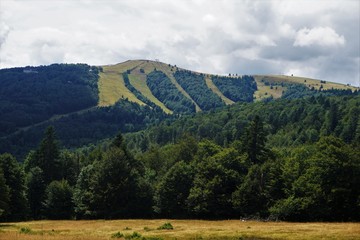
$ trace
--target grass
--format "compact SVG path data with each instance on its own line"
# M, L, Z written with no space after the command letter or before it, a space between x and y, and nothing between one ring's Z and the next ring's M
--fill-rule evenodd
M177 67L156 61L144 60L132 60L114 65L103 66L104 71L100 73L100 77L98 85L99 89L99 106L107 106L112 105L118 100L122 98L126 98L141 105L145 105L146 104L136 98L137 97L126 88L123 80L121 74L122 73L128 70L132 70L129 76L130 83L146 97L151 101L163 109L167 113L173 113L167 107L152 94L146 83L146 75L156 69L160 70L165 73L180 92L194 103L198 113L201 109L193 100L190 96L177 82L173 75L173 74L177 69ZM263 80L273 84L284 82L293 83L298 83L303 84L310 88L318 89L322 86L324 90L331 89L350 89L354 92L358 88L328 81L322 83L318 80L314 79L299 77L280 75L254 75L258 88L258 90L253 94L257 101L267 98L271 96L276 99L281 97L283 92L287 87L275 86L271 87L264 84ZM222 93L213 83L207 74L205 79L207 86L216 94L228 105L234 103L233 101L225 97ZM143 73L139 71L142 69Z
M119 65L107 66L103 66L103 71L100 75L98 84L99 92L99 106L107 106L114 105L116 101L122 98L125 99L127 98L130 101L135 102L141 105L146 105L141 101L128 89L126 87L123 79L121 73L126 71L128 67L135 66L126 64L124 66L117 64Z
M175 68L163 63L146 60L131 60L133 61L128 61L114 65L103 66L103 71L100 75L98 84L99 92L99 106L108 106L112 105L121 98L128 98L128 100L138 103L142 106L146 104L136 98L137 97L126 88L123 80L121 74L122 73L128 70L133 70L129 77L130 82L133 86L166 112L171 114L171 110L167 109L164 104L155 98L149 90L147 91L143 83L144 81L144 77L140 77L140 69L144 70L145 74L152 72L155 68L162 71L169 77L171 81L183 95L191 100L195 105L197 112L201 111L200 107L195 103L189 95L177 82L173 75L172 68L175 72Z
M123 240L122 235L126 237L131 236L140 235L145 239L162 239L166 240L175 239L179 240L192 239L242 239L246 240L253 239L292 239L296 240L335 239L360 239L360 223L304 223L270 222L244 221L237 220L215 221L189 220L165 220L114 220L108 221L102 220L80 221L39 221L12 223L0 225L0 240L16 240L20 239L29 240L41 239L56 240L63 240L67 239L76 240L101 240L118 238ZM170 223L173 228L165 231L157 228L165 223ZM21 229L31 229L31 234L20 233Z
M136 88L139 91L147 98L158 106L166 113L172 114L172 111L169 109L160 101L154 96L149 88L146 83L146 75L142 73L141 74L139 69L134 69L129 76L129 80L132 86Z
M129 78L132 85L151 101L163 109L167 113L172 113L169 109L151 93L150 89L146 86L146 75L156 69L163 71L170 79L171 81L183 95L192 101L195 105L197 112L201 111L200 107L196 104L190 96L177 82L173 75L177 68L164 63L146 60L133 60L113 65L103 66L103 73L100 73L100 77L98 85L99 89L99 106L107 106L112 105L121 98L127 98L131 101L144 105L146 104L136 98L137 97L126 88L123 80L121 74L127 70L132 70ZM331 89L350 89L354 92L358 88L328 81L322 83L318 80L309 78L281 75L254 75L259 90L254 93L256 100L260 100L271 96L276 99L282 97L282 92L286 90L286 87L276 86L271 87L264 84L263 80L274 84L283 82L303 84L310 88L318 89L322 86L324 90ZM214 85L209 76L205 78L208 87L216 94L228 105L234 103L233 101L225 97L219 89ZM145 73L140 73L141 68Z
M233 103L235 102L230 99L224 96L223 94L216 86L212 81L210 76L208 75L206 75L205 80L207 86L224 101L226 105L228 105L235 104Z
M318 90L321 86L322 85L324 90L328 90L333 88L336 89L350 89L354 91L359 88L357 88L352 86L348 86L344 84L337 83L326 81L324 82L326 83L321 83L320 80L308 78L292 76L282 75L255 75L255 79L256 78L260 80L263 79L271 83L287 82L292 83L298 83L303 84L310 88L314 87L314 88Z
M273 88L272 90L270 86L266 86L264 82L260 81L264 78L262 76L258 76L258 75L254 77L257 84L258 89L254 94L256 102L257 101L267 98L271 96L275 99L279 98L282 96L282 92L286 90L287 89L286 87L278 86L273 86Z

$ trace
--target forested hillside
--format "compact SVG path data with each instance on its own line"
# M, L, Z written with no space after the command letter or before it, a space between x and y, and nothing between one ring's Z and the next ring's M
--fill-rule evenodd
M54 64L49 66L3 69L0 70L0 137L13 132L19 128L34 124L46 120L56 114L63 114L76 111L98 105L98 90L97 86L98 76L98 68L83 64Z
M205 79L203 74L196 74L189 71L179 70L174 73L174 76L177 81L191 97L198 105L201 109L206 111L209 110L224 106L225 104L221 99L221 98L211 91L205 83Z
M299 99L285 99L269 102L245 103L240 103L218 110L205 113L200 113L194 116L184 117L171 123L166 121L159 125L138 133L128 134L128 143L130 148L137 149L141 141L142 145L147 142L147 146L156 145L162 145L175 142L185 133L190 133L198 140L206 138L211 139L220 145L224 146L238 139L243 133L250 119L257 115L261 117L265 123L265 128L269 134L268 138L270 146L279 147L297 146L318 141L321 136L333 135L341 138L348 143L359 141L360 133L359 117L360 111L359 105L360 99L358 93L349 95L328 97L322 95Z
M20 159L23 159L29 150L34 148L40 140L45 129L49 126L54 126L58 132L59 139L62 146L68 148L75 148L90 144L94 144L102 140L113 136L119 132L135 132L143 129L149 126L156 124L169 117L159 109L152 109L147 106L141 106L133 102L122 100L117 102L114 106L93 108L79 113L73 113L35 126L25 131L20 131L4 138L0 138L0 152L4 153L7 152L12 153Z
M42 133L47 126L54 125L60 132L59 137L64 146L74 148L87 144L95 143L109 137L113 137L120 130L125 133L138 131L167 118L171 120L201 111L209 111L239 102L264 101L268 102L279 97L289 99L316 96L335 96L356 94L357 90L352 87L338 84L295 77L273 76L242 76L234 75L224 76L203 74L187 70L168 64L146 60L138 60L100 67L89 66L85 64L55 64L48 66L17 68L0 70L0 153L9 152L22 159L28 150L34 147L40 140ZM211 134L212 129L204 132L205 127L200 136ZM128 115L141 116L142 120L134 119ZM149 140L145 138L142 142L144 147Z
M323 96L267 102L237 104L213 111L189 116L173 121L168 120L135 134L129 134L124 138L121 134L99 145L70 151L60 146L56 138L63 133L51 127L46 130L42 141L29 152L23 164L18 163L10 154L0 154L0 216L2 220L11 221L26 219L49 219L146 218L150 217L173 218L200 218L211 219L248 218L295 221L360 221L359 189L360 181L360 96L352 94L345 96Z

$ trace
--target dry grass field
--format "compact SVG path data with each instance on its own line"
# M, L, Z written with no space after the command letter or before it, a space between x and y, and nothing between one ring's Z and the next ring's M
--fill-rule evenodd
M90 240L123 239L131 239L129 236L136 232L146 239L162 239L166 240L175 239L179 240L192 239L259 239L263 240L272 239L289 239L300 240L330 239L360 239L360 223L304 223L270 222L244 221L237 220L217 221L187 220L94 220L90 221L39 221L12 223L4 223L0 224L0 240L63 240L67 239L74 240ZM174 228L173 230L158 230L158 227L167 222L170 222ZM111 237L118 232L123 233L125 237L119 238Z

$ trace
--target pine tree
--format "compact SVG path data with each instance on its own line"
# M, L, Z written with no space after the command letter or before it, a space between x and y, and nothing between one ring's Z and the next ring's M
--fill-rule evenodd
M40 219L41 217L42 205L44 198L45 187L46 188L43 177L43 172L40 167L35 167L31 169L27 175L26 181L27 191L27 196L29 204L30 211L30 215L32 219Z
M56 140L55 129L51 126L45 130L44 137L40 143L38 149L33 154L29 155L28 164L26 162L27 168L39 167L43 171L44 179L45 184L49 184L52 180L59 180L59 176L60 174L58 170L59 161L60 153L58 144Z
M269 153L269 150L265 147L266 139L265 132L263 128L263 124L258 115L257 114L246 130L243 140L243 151L247 153L250 160L253 164L263 163L266 159Z

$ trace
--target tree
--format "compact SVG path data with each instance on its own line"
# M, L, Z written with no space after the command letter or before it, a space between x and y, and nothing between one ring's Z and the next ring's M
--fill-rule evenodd
M27 199L25 194L25 190L24 173L21 168L19 164L16 160L12 155L6 153L1 155L0 156L0 169L2 169L5 180L5 184L9 187L9 194L10 198L8 216L7 214L6 220L14 221L26 219L28 212L27 203Z
M0 219L2 219L2 217L6 217L7 213L8 215L10 200L10 194L9 196L10 191L9 187L6 185L6 181L3 173L2 168L0 168Z
M44 177L44 182L47 184L54 180L59 180L61 171L59 173L59 159L60 153L57 141L56 142L55 129L51 126L45 130L44 137L40 143L36 151L30 151L25 161L25 170L28 171L32 168L39 167L43 171Z
M360 219L359 197L360 192L358 187L360 183L360 158L358 153L359 149L353 149L341 140L332 136L322 137L316 144L314 149L308 148L306 152L301 151L297 153L302 155L295 158L290 158L291 163L285 164L284 169L284 180L289 175L294 177L289 183L285 184L286 194L285 198L277 202L269 211L276 217L282 219L298 221L305 220L320 221L343 221L356 220ZM304 161L303 157L307 155ZM292 167L292 170L287 170Z
M45 191L46 186L44 182L43 171L38 167L33 167L35 168L31 168L27 175L26 180L27 191L27 195L30 211L30 215L32 219L39 219L41 218L42 210L43 206L42 205L44 199Z
M232 203L235 210L242 216L247 216L258 217L265 218L268 214L268 209L274 202L283 197L282 191L283 187L282 181L279 177L281 170L281 163L278 161L268 161L261 165L256 164L251 166L243 182L239 184L236 190L232 195Z
M109 148L103 154L101 160L98 160L81 171L78 181L74 199L76 203L76 209L78 216L83 216L107 218L111 219L118 218L146 216L150 213L152 204L150 187L141 177L145 171L142 164L132 157L127 151L121 135L118 135L111 144Z
M230 148L228 149L224 149L214 155L197 162L195 166L196 171L192 188L191 188L188 199L188 204L190 209L193 214L199 217L214 218L234 217L234 212L232 208L231 197L232 193L236 190L236 188L243 178L243 174L242 170L246 161L243 156L239 156L237 150Z
M65 179L60 181L54 181L50 183L46 189L46 195L44 204L45 216L50 219L70 219L73 214L73 204L72 199L73 191L71 187Z
M180 161L173 166L166 174L162 179L159 184L155 195L156 203L156 210L161 216L169 218L184 218L188 216L187 199L193 180L193 169L191 165L189 165L182 161Z
M245 134L243 138L243 145L244 143L243 150L248 154L250 161L254 164L263 163L267 158L269 155L269 150L265 147L266 139L265 132L263 128L263 124L258 115L256 115L246 130Z
M74 192L73 200L75 205L75 213L77 219L95 219L98 215L98 211L100 199L99 192L95 191L95 187L97 187L97 182L99 171L98 172L99 162L95 162L87 166L83 167L79 175Z

